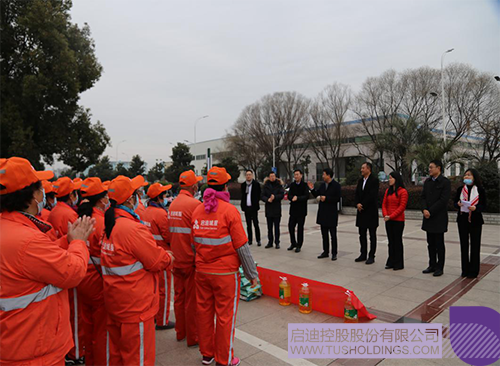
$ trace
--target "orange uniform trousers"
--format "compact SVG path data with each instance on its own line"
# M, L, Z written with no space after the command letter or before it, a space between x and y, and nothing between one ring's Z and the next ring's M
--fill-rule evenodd
M106 365L106 333L107 313L105 308L103 290L103 281L96 269L89 268L87 274L78 287L78 294L80 297L83 323L84 327L84 331L85 361L85 365L90 366L99 366Z
M107 343L109 347L107 355L108 359L108 365L117 366L127 366L131 365L144 366L155 366L155 329L154 318L138 323L122 323L108 317L107 328Z
M226 274L212 274L196 272L195 278L196 284L198 327L198 337L201 356L214 357L216 362L223 365L230 365L234 356L233 347L237 309L239 301L240 291L240 277L239 273ZM214 327L214 319L216 316L216 323Z
M172 269L165 269L159 273L159 310L156 316L156 325L161 326L166 326L169 320L171 299L172 273Z
M72 332L74 343L74 347L69 351L68 356L71 359L76 360L81 358L85 356L84 341L84 328L85 328L83 319L82 310L83 305L80 297L78 294L77 288L71 288L73 289L68 289L68 293L70 309L70 320Z
M174 282L174 308L176 323L175 329L176 329L177 340L182 340L186 338L188 347L198 343L198 336L196 320L196 312L197 304L196 299L195 276L195 266L182 268L175 268L173 272Z

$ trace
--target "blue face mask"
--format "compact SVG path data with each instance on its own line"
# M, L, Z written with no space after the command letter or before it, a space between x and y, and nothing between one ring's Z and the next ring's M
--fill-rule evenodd
M45 191L46 190L42 189L43 195L43 200L40 202L38 202L35 198L35 200L37 203L37 215L40 215L42 211L46 204L46 198Z
M467 185L473 185L473 180L471 179L464 179L463 182Z
M166 208L168 205L168 198L167 200L166 196L161 204L162 206Z
M133 211L135 212L138 207L139 203L139 197L136 193L135 197L136 201L133 207Z

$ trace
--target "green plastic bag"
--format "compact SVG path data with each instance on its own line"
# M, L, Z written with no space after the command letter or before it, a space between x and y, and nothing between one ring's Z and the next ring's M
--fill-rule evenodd
M240 285L240 299L246 301L250 301L258 298L263 295L262 294L262 290L260 282L260 280L258 284L255 288L251 288L251 284L249 280L245 277L242 267L240 266L239 270L241 278Z

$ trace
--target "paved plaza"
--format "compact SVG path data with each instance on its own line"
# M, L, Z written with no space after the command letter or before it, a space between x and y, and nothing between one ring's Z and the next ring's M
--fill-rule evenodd
M438 277L421 273L428 265L427 245L424 232L420 229L422 221L412 220L406 221L404 236L405 269L400 271L386 270L387 242L383 220L377 232L378 246L374 264L355 263L354 259L359 256L359 245L354 216L341 215L339 219L338 236L339 247L338 260L316 259L322 251L320 227L315 223L317 205L310 204L305 229L305 239L301 254L286 250L290 242L288 232L288 209L285 203L281 225L281 249L264 249L267 242L267 227L265 223L264 210L260 211L259 220L263 238L261 247L251 246L254 258L260 266L306 278L341 286L353 291L371 313L378 317L371 322L383 323L420 321L449 324L449 306L487 306L500 312L500 225L483 225L481 256L481 275L476 279L465 279L460 277L460 248L456 223L451 221L446 238L446 262L443 276ZM276 299L266 296L250 302L240 301L236 324L235 355L241 359L241 365L295 365L299 366L328 365L419 365L467 365L457 358L428 360L422 359L409 360L395 359L288 359L287 323L341 323L343 319L314 311L310 314L300 314L296 305L281 307ZM185 342L176 342L174 330L156 331L156 361L158 365L201 365L201 358L198 348L187 348ZM444 343L449 342L444 331Z

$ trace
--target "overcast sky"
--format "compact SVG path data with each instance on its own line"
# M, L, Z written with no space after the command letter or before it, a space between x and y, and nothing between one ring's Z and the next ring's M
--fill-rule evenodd
M313 98L326 86L334 81L349 84L356 92L367 77L379 75L389 68L401 70L423 66L440 67L441 53L450 48L455 48L455 52L446 55L445 62L465 62L482 71L500 74L500 0L442 0L420 1L400 0L260 1L228 1L73 0L72 18L77 24L89 23L95 43L97 56L104 69L102 77L93 88L82 95L81 104L91 109L94 121L101 120L113 142L106 152L115 161L117 143L121 141L118 158L126 161L138 153L151 167L157 159L169 160L172 145L180 141L194 139L193 122L202 115L210 116L198 123L197 141L219 138L230 128L243 108L267 94L280 91L296 91Z

